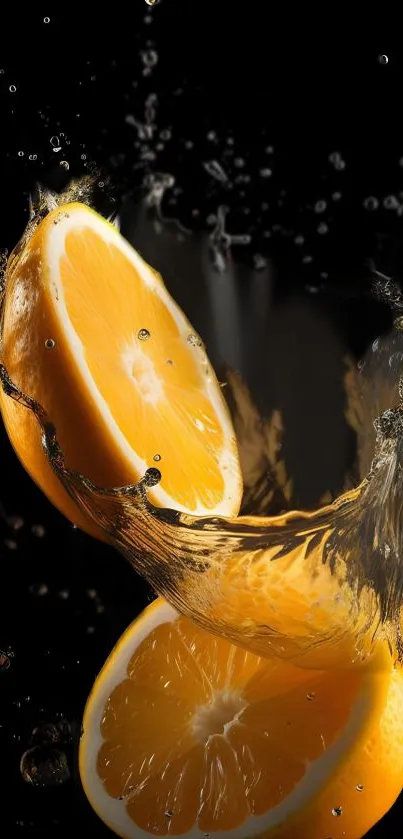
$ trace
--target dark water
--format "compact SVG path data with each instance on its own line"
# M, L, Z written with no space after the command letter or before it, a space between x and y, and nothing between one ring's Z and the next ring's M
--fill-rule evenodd
M30 44L12 49L4 35L0 57L0 170L2 197L0 247L12 249L28 218L28 195L37 179L58 189L72 176L100 170L97 203L109 211L123 207L122 229L162 276L203 337L218 371L227 363L242 370L262 410L281 405L284 414L286 461L294 478L296 502L310 506L327 490L340 491L353 454L354 438L343 421L343 358L347 350L357 358L390 321L388 309L371 298L370 257L378 269L400 279L402 272L403 137L398 107L403 73L401 54L389 51L387 64L378 57L388 51L385 42L342 47L326 33L320 43L307 36L293 43L288 29L275 22L264 26L258 6L229 14L212 4L163 1L153 9L139 1L131 14L80 16L57 8L46 23L42 14L31 11L23 17ZM3 432L1 438L1 579L0 648L4 654L0 680L0 753L4 771L2 823L5 835L68 836L78 825L96 837L111 835L92 812L80 788L75 757L82 709L94 678L119 635L147 602L152 593L118 555L72 528L46 501L20 467ZM392 835L402 807L398 804L370 836ZM153 194L152 204L159 204L157 172L170 173L159 208L139 206L143 196ZM1 13L4 33L21 30L17 13ZM217 224L218 207L229 206L224 229L236 239L233 247ZM40 766L46 787L25 781L34 763ZM177 221L154 224L158 214ZM250 244L239 244L237 237L250 237ZM56 786L48 782L56 774L62 782Z

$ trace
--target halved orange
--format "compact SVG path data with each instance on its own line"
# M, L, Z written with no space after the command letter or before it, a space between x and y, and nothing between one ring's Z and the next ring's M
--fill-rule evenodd
M15 385L42 404L55 424L69 467L79 470L101 485L114 486L137 482L149 467L158 467L163 478L150 494L155 504L199 514L237 514L241 500L242 485L236 442L230 416L201 340L169 294L159 275L151 269L110 223L84 205L72 202L49 213L10 261L6 279L1 357ZM60 484L44 457L34 416L0 391L0 405L8 435L24 466L48 497L68 518L86 530L100 536L101 532L82 515Z
M159 598L126 631L111 654L94 685L85 710L79 759L81 778L89 801L103 821L121 837L182 836L191 839L248 839L259 836L280 839L359 839L391 807L403 785L403 670L394 669L389 658L383 671L329 672L303 670L274 658L264 660L204 631Z

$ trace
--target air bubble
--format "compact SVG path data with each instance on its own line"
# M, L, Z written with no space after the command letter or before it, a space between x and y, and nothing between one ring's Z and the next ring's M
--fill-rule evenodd
M338 807L334 807L331 812L333 816L338 817L342 815L343 813L343 808L340 806L336 806Z
M356 786L356 790L360 792L362 792L364 790L364 786L361 784L357 784Z
M234 159L234 166L237 168L242 168L245 166L245 162L243 158L238 157Z
M387 65L389 60L387 55L383 54L378 56L378 62L382 65Z
M317 228L317 232L321 235L325 235L328 231L329 230L328 226L325 222L321 222L318 226Z
M35 746L24 753L20 762L20 770L22 777L26 782L39 787L55 786L66 782L70 777L70 773L65 753L59 749L51 748L48 746Z
M379 202L377 198L373 196L368 196L368 197L364 199L363 204L364 208L371 211L376 210L379 206Z
M170 129L164 129L160 131L160 137L163 141L167 141L171 139L172 137L172 133Z
M162 461L161 460L161 456L160 454L156 454L153 456L153 460L156 462Z
M50 18L48 17L44 17L43 21L45 24L49 24L50 22Z
M155 50L149 49L150 50L145 50L141 52L141 58L143 63L146 68L152 68L157 64L158 60L158 55Z
M316 694L314 691L307 693L306 697L308 701L312 701L315 698Z
M327 202L324 200L319 200L315 203L314 207L314 211L317 213L321 213L325 211L327 207Z
M141 329L140 329L137 336L139 340L144 341L148 340L151 336L151 334L148 329L143 328Z
M54 339L49 338L45 340L45 348L49 350L54 349L56 345Z
M15 93L17 89L17 87L13 84L9 86L9 90L11 93Z
M159 4L160 0L145 0L146 4L150 6L155 6Z
M174 811L173 811L169 809L165 811L164 815L168 818L172 818L174 815Z
M37 155L35 154L30 154L28 159L32 161L37 159Z
M68 171L70 167L69 166L69 162L65 160L61 160L59 164L61 168L66 169L64 170Z
M268 178L272 176L272 170L269 168L264 168L260 170L260 174L262 178Z

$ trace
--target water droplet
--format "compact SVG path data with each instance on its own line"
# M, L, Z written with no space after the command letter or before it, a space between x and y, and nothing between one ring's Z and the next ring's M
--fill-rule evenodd
M267 262L266 258L262 255L258 253L254 255L253 259L255 270L259 271L264 270L267 266Z
M335 152L330 153L328 158L330 163L331 162L333 165L335 164L342 159L341 158L340 152L335 151Z
M17 532L18 531L24 526L24 521L21 516L15 515L8 517L8 523L13 530Z
M45 348L49 350L54 349L55 345L56 345L54 339L50 338L49 338L45 340Z
M140 329L137 336L139 340L144 341L148 340L151 336L151 334L148 329L143 328L141 329Z
M9 87L9 91L12 93L15 93L17 89L18 88L14 85L12 83Z
M0 672L2 672L7 671L10 667L11 664L9 655L5 652L1 650L0 651Z
M332 193L332 197L331 195L333 201L338 201L341 199L342 195L341 193L336 191L337 192Z
M269 168L264 168L260 170L260 174L262 178L268 178L272 176L272 170Z
M314 699L315 699L316 694L313 690L312 692L308 692L306 696L307 698L307 700L312 701Z
M160 137L163 141L167 141L171 139L172 137L172 133L170 129L162 129L160 133Z
M318 226L317 228L317 232L321 235L325 235L328 231L329 230L328 226L325 222L321 222Z
M158 172L147 175L144 180L144 186L148 189L148 193L146 197L146 202L149 207L154 207L158 210L160 207L166 191L174 186L175 182L175 177L168 173Z
M152 49L147 49L149 50L144 50L140 53L142 61L145 67L150 68L154 67L158 61L158 53Z
M371 211L375 210L379 207L379 203L377 198L373 196L368 196L368 197L364 199L363 204L364 208Z
M383 201L383 205L385 209L390 210L398 209L399 205L398 198L394 195L389 195L385 197Z
M62 168L68 171L69 169L69 162L65 160L61 160L59 164L61 168Z
M42 597L46 595L49 591L48 586L44 583L38 583L31 585L29 588L30 593L34 596L38 596Z
M245 166L245 162L243 158L238 157L234 159L234 166L237 168L242 168Z
M299 246L301 246L303 245L305 240L303 236L301 235L297 235L294 239L294 243Z
M32 525L31 531L34 536L38 538L42 538L46 535L46 531L45 527L41 524L36 524Z
M156 454L153 456L153 460L157 462L161 461L161 456L160 454Z
M385 65L389 63L388 62L389 60L387 55L383 54L384 55L378 55L378 61L381 65Z
M327 207L327 203L326 201L321 199L316 202L314 206L314 211L317 213L321 213L325 211Z
M338 171L342 171L344 170L346 165L344 160L342 159L338 159L334 165L336 170Z
M343 808L340 806L336 806L338 807L334 807L331 812L333 816L338 817L342 815L343 813Z
M187 343L192 346L202 347L202 343L201 339L196 336L192 334L189 334L187 338Z
M67 781L70 777L70 773L65 753L59 749L51 748L48 746L35 746L24 753L20 762L20 769L22 777L26 782L36 786L42 787L59 785Z
M50 22L50 18L48 17L44 17L43 21L45 24L49 24Z
M214 178L218 181L222 183L228 183L228 177L223 168L219 162L215 160L211 160L203 163L205 170Z
M356 790L360 792L362 792L364 790L364 786L361 784L357 784L356 786Z
M147 469L145 474L142 480L142 482L145 486L150 488L156 486L160 481L162 476L160 471L157 469L152 467Z

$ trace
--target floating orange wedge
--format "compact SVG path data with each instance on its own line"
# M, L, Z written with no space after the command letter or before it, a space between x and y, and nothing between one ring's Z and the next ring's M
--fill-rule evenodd
M70 467L82 471L98 483L113 487L138 481L149 467L158 467L163 478L150 495L155 504L200 514L237 514L241 500L242 485L235 438L227 407L201 341L168 292L161 279L111 225L83 204L71 203L50 212L9 262L4 305L2 360L16 385L41 403L52 418ZM101 531L78 510L51 470L43 454L38 429L32 414L0 392L0 405L8 435L22 463L51 501L73 522L100 537Z
M275 659L262 659L202 630L159 598L126 631L109 657L92 690L86 708L80 750L80 772L85 791L94 809L106 824L124 839L167 835L203 839L208 836L218 839L248 839L259 836L280 839L359 839L391 807L403 785L403 674L388 661L383 672L328 672L303 670Z

